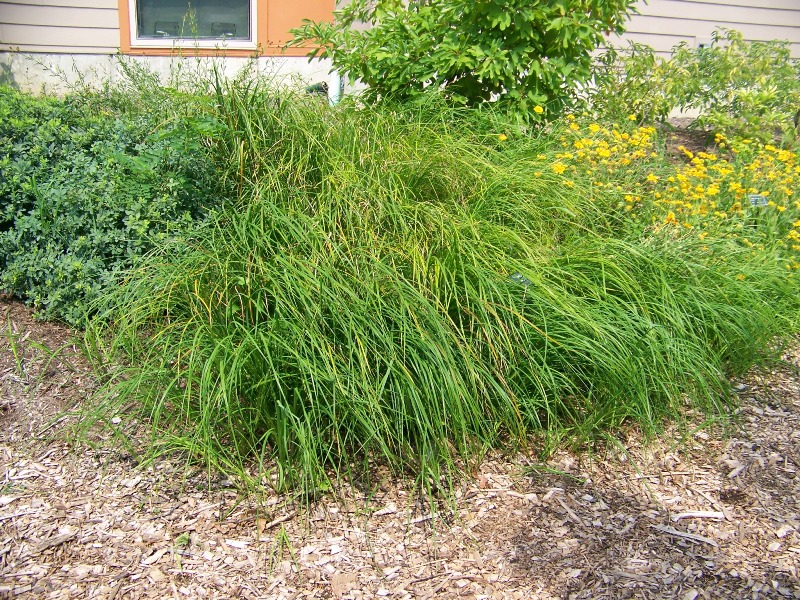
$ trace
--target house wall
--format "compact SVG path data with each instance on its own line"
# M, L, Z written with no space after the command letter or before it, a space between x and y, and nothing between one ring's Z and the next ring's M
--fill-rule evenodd
M254 61L245 57L227 57L223 58L182 56L132 56L121 58L115 55L97 54L32 53L0 52L0 84L8 84L18 89L34 93L64 94L76 86L101 86L105 83L122 80L125 76L121 67L120 60L131 61L140 64L166 81L177 71L184 73L195 71L209 74L214 63L226 75L233 76L243 68L255 68L278 85L302 86L329 80L331 67L330 60L309 60L304 57L261 57Z
M78 82L91 85L113 80L120 76L117 54L121 52L165 75L182 63L197 65L223 53L226 59L216 61L232 73L251 64L254 50L200 50L189 48L178 52L173 48L132 48L130 42L130 24L127 0L0 0L0 83L7 83L28 91L62 93ZM258 4L257 39L261 56L257 61L258 69L284 82L299 77L303 82L327 81L330 68L329 61L309 61L306 57L307 49L297 47L285 53L281 46L290 39L289 29L299 25L303 18L324 19L332 13L334 0L255 0Z
M150 55L159 69L171 63L170 50L138 49L130 47L127 0L0 0L0 81L6 80L29 89L40 89L44 85L55 91L67 80L106 78L114 75L114 53ZM793 57L800 58L800 0L650 0L646 3L641 0L638 6L639 14L632 17L623 38L615 38L611 43L622 44L627 40L649 44L661 55L668 55L674 45L684 41L693 46L710 43L711 33L720 26L740 30L748 41L790 40ZM334 0L255 0L260 4L257 35L261 52L280 56L282 44L288 40L288 29L298 24L303 15L318 19L330 14ZM268 70L283 73L296 72L314 80L325 79L324 66L309 65L301 49L294 49L295 57L263 58L258 60ZM48 80L49 71L60 72L60 81ZM233 65L246 62L229 58ZM243 57L250 52L238 51Z
M16 49L25 52L88 54L113 54L120 45L119 12L117 0L12 0L0 2L0 51Z
M711 43L711 32L720 27L741 31L747 41L790 40L793 57L800 58L800 0L650 0L646 3L641 0L637 6L639 13L631 18L625 34L615 42L624 44L628 40L649 45L662 55L668 55L672 47L682 41L694 46Z
M130 45L130 25L127 0L0 0L0 51L84 54L113 54L119 49L126 53L140 53ZM281 46L292 38L287 32L293 27L299 26L303 18L318 20L329 18L334 8L334 0L255 0L258 4L257 41L263 54L272 55L285 54ZM151 48L141 50L141 54L170 55L171 47L158 50ZM291 49L289 55L301 56L306 53L304 49ZM241 52L245 55L253 52Z
M632 16L623 39L647 44L664 55L677 43L684 41L692 45L709 42L711 33L715 28L724 27L741 30L747 40L786 39L792 41L792 55L800 59L800 0L648 0L641 0L637 6L640 14ZM128 5L126 0L14 0L0 0L0 51L16 49L27 52L86 54L112 54L126 45L120 34L127 34L127 22L120 30L120 18L127 20L127 14L122 14L119 7ZM330 0L307 0L303 3L295 1L262 0L268 16L259 32L261 45L279 45L287 40L286 31L300 21L298 5L312 11L311 18L321 18L334 7Z

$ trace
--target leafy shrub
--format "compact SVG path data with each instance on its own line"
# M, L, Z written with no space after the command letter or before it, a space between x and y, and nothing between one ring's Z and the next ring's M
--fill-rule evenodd
M627 112L633 112L642 122L666 118L674 109L699 111L699 115L692 125L717 131L730 138L770 141L777 137L790 142L796 140L796 119L800 105L800 63L791 59L789 43L784 41L745 42L741 33L731 30L718 30L713 33L711 46L704 48L692 48L684 42L674 47L668 60L655 56L653 49L636 43L621 51L611 49L600 58L595 77L597 87L593 95L593 105L611 118L619 118Z
M713 32L711 46L707 48L690 48L685 44L677 47L673 54L674 69L681 74L682 86L676 89L680 109L697 109L701 112L696 125L719 131L729 137L757 139L766 142L794 131L793 119L800 108L800 63L792 60L788 41L744 42L741 33L731 30Z
M522 0L493 0L478 3L467 0L436 0L417 2L355 0L336 12L334 23L307 23L293 31L295 44L311 43L322 48L311 54L330 57L335 67L352 80L358 79L368 85L367 97L401 100L417 96L432 86L454 101L472 106L496 100L518 116L536 119L538 110L556 114L570 101L576 85L587 80L591 72L591 52L604 42L603 32L620 32L634 2L630 0L563 0L559 2L530 2ZM370 28L352 27L359 22L369 24Z
M680 84L669 61L657 56L652 48L644 44L630 42L627 47L620 49L610 47L598 56L594 66L593 82L590 91L592 110L609 122L623 122L632 114L639 123L651 123L665 120L677 105L674 87Z
M89 303L118 279L119 274L160 241L190 225L210 204L212 189L201 153L189 154L179 130L172 136L150 135L157 123L143 114L112 113L104 108L100 98L73 96L63 100L31 97L7 88L0 88L0 287L33 304L44 318L58 318L75 325L82 324Z

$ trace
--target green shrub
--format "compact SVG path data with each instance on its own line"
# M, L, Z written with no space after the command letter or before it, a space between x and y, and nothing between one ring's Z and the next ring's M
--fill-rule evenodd
M792 60L789 41L745 42L741 33L731 30L713 32L711 47L694 49L682 44L675 49L671 60L674 69L681 74L681 86L676 90L678 105L682 110L695 109L700 111L697 126L719 131L730 137L757 139L764 142L795 134L794 118L800 108L800 62Z
M593 103L600 112L613 119L632 113L645 122L664 119L675 109L700 112L692 126L714 130L731 138L760 140L764 142L779 138L793 143L797 137L795 117L800 109L800 62L792 59L788 41L745 42L741 33L731 30L718 30L713 33L711 46L703 48L693 48L684 42L674 47L670 59L658 58L650 47L634 44L621 51L611 49L600 58L595 71L596 87L592 96Z
M655 54L653 48L644 44L630 42L627 47L620 49L610 47L598 56L594 66L593 86L590 92L591 106L596 114L602 115L602 119L611 122L624 122L631 114L640 123L652 123L658 121L664 121L677 106L675 87L682 83L676 76L671 63Z
M74 325L83 324L88 304L157 243L192 224L212 201L213 188L201 153L190 154L178 141L188 138L179 131L167 136L151 135L157 123L146 115L102 110L102 97L72 96L63 100L31 97L7 88L0 88L0 288L16 295L35 306L41 317L62 319Z
M590 78L591 52L606 41L602 33L622 31L624 22L634 3L630 0L562 0L558 2L533 2L518 0L491 0L487 2L473 2L466 0L435 0L415 2L355 0L336 12L334 22L307 23L293 31L295 45L311 43L321 48L311 54L331 58L334 66L353 81L357 79L368 85L367 97L402 100L420 95L430 88L437 89L454 101L472 106L495 100L519 118L537 119L539 110L556 115L571 101L576 86ZM368 23L370 28L352 27L359 23Z

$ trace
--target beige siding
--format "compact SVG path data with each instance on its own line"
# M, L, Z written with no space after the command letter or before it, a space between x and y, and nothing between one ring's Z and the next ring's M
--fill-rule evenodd
M709 43L711 34L716 29L722 27L741 31L748 41L766 41L776 39L791 41L792 55L800 59L800 0L650 0L647 4L640 0L638 8L640 14L632 16L622 39L651 45L658 53L667 54L674 45L683 41L693 46L703 43Z
M115 53L120 43L118 0L16 0L6 1L0 0L0 50L18 49L24 52L89 53Z
M640 14L632 16L623 39L649 44L659 53L667 54L674 45L682 41L692 45L708 42L713 29L724 27L740 30L748 40L786 39L792 42L793 56L800 58L800 0L649 0L638 4ZM114 53L120 44L117 0L0 0L0 51L16 48L32 52Z
M797 0L702 0L703 4L721 5L723 8L732 6L755 7L761 9L798 9L798 4Z

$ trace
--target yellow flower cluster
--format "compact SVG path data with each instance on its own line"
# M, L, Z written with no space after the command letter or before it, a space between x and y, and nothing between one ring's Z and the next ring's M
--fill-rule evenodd
M795 153L769 145L745 144L746 148L734 148L724 139L717 143L725 143L734 151L730 160L705 152L692 153L684 148L680 148L688 162L678 167L659 191L662 197L652 199L652 212L657 213L659 209L675 212L680 220L706 233L735 239L745 246L760 249L770 242L780 242L788 252L788 267L795 269L800 268L800 227L796 227L794 222L800 214L800 159Z
M537 155L538 169L548 166L570 188L580 180L593 189L597 202L609 202L641 225L668 232L672 229L702 240L724 237L756 251L777 243L784 249L783 256L789 269L800 269L800 157L791 151L746 140L734 144L719 134L714 141L722 155L709 152L694 152L682 146L677 147L677 156L662 156L656 149L656 132L654 128L625 125L604 126L569 117L559 141L563 150L553 156Z

